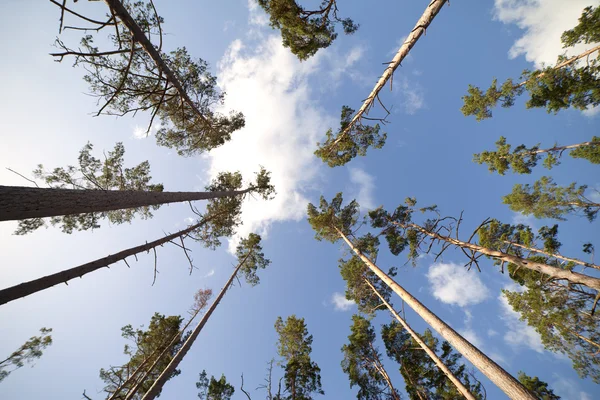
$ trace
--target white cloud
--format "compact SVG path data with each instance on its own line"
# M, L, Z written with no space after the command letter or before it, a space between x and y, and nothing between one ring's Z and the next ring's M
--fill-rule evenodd
M489 328L491 329L488 329L487 334L489 337L493 337L499 334L498 333L498 332L493 329Z
M374 181L374 177L359 168L347 167L350 175L350 180L354 185L351 191L360 205L361 209L368 210L376 207L373 192L375 188Z
M550 386L554 390L555 394L560 395L562 398L571 400L590 400L593 398L588 393L581 390L577 382L572 379L566 378L557 374L553 374L555 379Z
M321 163L315 162L313 152L320 135L336 122L324 114L318 104L312 99L307 79L318 67L319 57L300 63L295 56L282 46L280 37L270 35L253 51L247 50L241 40L233 41L218 67L219 84L227 93L223 112L230 109L243 111L247 123L244 128L234 133L230 141L205 156L209 163L208 174L212 178L222 171L241 171L247 179L253 179L254 174L262 164L271 174L271 178L277 192L275 199L270 201L249 198L242 207L244 225L240 228L240 234L244 236L251 232L267 233L268 226L275 221L298 220L304 217L307 201L304 191L312 182ZM230 241L230 250L235 248L236 240Z
M333 304L336 311L349 311L355 304L355 302L351 300L346 299L346 298L343 293L336 292L332 294L331 300L331 304Z
M424 91L423 87L413 79L409 79L405 76L401 75L399 76L395 76L393 84L394 84L394 91L398 92L403 98L402 104L405 114L413 115L418 111L426 107L426 103L425 105Z
M248 0L249 18L249 24L259 26L267 26L269 22L269 19L266 13L259 6L256 0Z
M463 337L473 345L481 350L483 346L483 343L474 330L470 328L467 328L460 331L459 332Z
M512 224L522 224L530 227L535 230L537 229L536 226L536 219L531 215L525 215L519 212L513 212L513 215L511 219Z
M513 310L505 296L502 294L498 297L501 312L500 317L505 323L507 330L504 336L504 341L515 350L521 347L526 347L539 353L543 353L544 349L539 334L525 322L519 320L519 314Z
M213 269L211 269L208 273L203 276L203 278L206 278L211 277L215 274L215 270Z
M560 38L563 32L574 27L578 22L579 17L586 6L597 5L600 1L594 0L495 0L495 18L506 24L514 24L523 30L522 35L514 43L509 52L509 58L515 58L523 54L527 61L533 62L537 67L555 64L558 55L565 53ZM567 53L574 56L591 47L584 44L576 46Z
M463 307L480 303L489 297L489 290L481 280L476 272L472 271L468 271L462 266L452 263L437 263L430 266L427 276L431 287L430 290L435 297L445 303L456 305Z
M155 121L149 130L147 125L142 127L136 124L133 130L133 137L137 139L143 139L147 138L157 131L161 128L161 124L160 121Z

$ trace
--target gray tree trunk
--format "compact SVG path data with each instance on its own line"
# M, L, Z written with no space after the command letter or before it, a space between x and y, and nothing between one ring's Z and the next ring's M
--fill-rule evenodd
M242 190L213 192L172 192L100 190L88 190L7 186L0 186L0 221L28 219L108 211L158 205L179 202L213 199L244 194L252 190L250 188Z

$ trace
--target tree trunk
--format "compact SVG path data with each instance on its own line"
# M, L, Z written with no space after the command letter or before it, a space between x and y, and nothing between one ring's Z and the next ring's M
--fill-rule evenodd
M581 284L594 289L600 292L600 279L583 274L562 269L545 264L536 262L518 257L504 252L490 249L482 246L441 235L437 233L429 231L418 225L412 223L405 225L394 222L394 224L403 227L409 226L435 239L456 245L463 248L467 248L494 258L511 263L523 268L536 271L549 276L555 279L563 279L576 284Z
M142 400L153 400L158 394L170 376L188 352L206 323L231 285L239 270L248 258L254 251L250 251L238 265L217 297L205 314L194 329L189 337L175 356L153 384L151 388L146 392L142 398Z
M196 105L185 91L176 75L172 71L164 61L159 53L140 27L135 21L123 5L120 0L105 0L105 2L114 13L128 29L136 42L140 44L148 55L152 58L159 70L164 73L170 83L174 86L184 102L188 104L194 112L205 124L210 125L210 123L204 115L200 111Z
M536 400L536 397L531 394L522 384L497 364L469 342L433 313L402 287L393 280L358 250L353 244L336 226L335 229L339 235L361 260L405 302L448 342L468 360L504 392L511 399L520 399Z
M463 384L442 361L433 350L430 349L427 345L408 324L403 318L401 318L391 305L383 297L371 283L368 279L364 278L366 282L374 292L386 306L388 309L398 321L434 362L440 369L456 387L461 394L468 400L476 400L474 396L470 392Z
M371 362L375 368L383 378L386 382L386 383L390 390L391 397L395 400L400 400L396 391L394 387L390 377L378 356L378 352L374 348L372 343L370 343L371 350L375 356L375 360L367 360Z
M338 137L329 147L333 147L342 140L362 117L367 113L373 105L380 91L385 85L419 39L425 32L433 20L441 10L447 0L432 0L429 4L404 42L392 60L388 65L374 87L372 91L363 103L359 110L354 116L346 128L340 133Z
M173 192L101 190L90 190L24 187L10 186L0 186L0 221L17 220L99 212L158 205L178 202L204 200L240 195L250 192L254 188L248 188L243 190L211 192Z
M0 290L0 305L4 304L22 297L24 297L62 283L67 283L68 281L92 272L115 263L128 257L149 250L166 243L172 240L187 234L209 222L214 217L207 217L202 221L183 230L146 244L130 248L97 260L66 270L27 282L15 286Z

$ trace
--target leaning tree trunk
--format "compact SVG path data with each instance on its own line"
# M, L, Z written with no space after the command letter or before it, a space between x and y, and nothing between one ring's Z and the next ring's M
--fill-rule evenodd
M416 224L410 224L406 225L393 222L394 224L403 227L408 226L437 240L443 241L460 247L469 249L502 261L514 264L520 267L539 272L552 278L566 280L572 283L581 284L590 288L600 291L600 279L583 274L562 269L549 265L526 259L500 251L491 249L478 245L469 242L465 242L451 237L432 232Z
M134 386L128 391L124 400L131 400L135 395L138 391L140 387L143 383L154 370L160 361L165 355L175 344L179 338L183 336L186 330L201 310L201 308L198 308L183 328L177 333L173 337L169 342L168 346L164 348L158 356L144 374L141 379L137 380ZM111 399L116 396L116 391L111 398ZM125 387L124 383L121 387Z
M0 186L0 221L28 219L108 211L158 205L179 202L205 200L240 195L250 192L253 188L231 191L199 192L168 192L116 190L90 190L22 187L12 186Z
M519 399L537 400L522 384L477 348L459 334L421 303L407 291L387 275L357 249L344 233L335 227L335 229L339 235L361 260L407 304L460 353L512 399Z
M213 218L221 214L217 212L214 216L210 216L197 223L185 229L151 242L124 250L112 255L89 262L85 264L50 275L4 289L0 290L0 305L32 294L62 283L66 283L71 280L78 277L80 278L84 275L105 267L144 251L148 251L179 237L182 237L207 223Z
M206 323L224 296L226 292L231 285L241 267L253 252L251 250L238 265L217 297L201 320L199 322L181 348L168 365L162 372L153 384L151 388L146 392L142 398L142 400L153 400L160 392L166 382L190 349L196 339Z
M379 93L407 55L427 29L433 20L441 10L447 0L433 0L429 4L411 32L405 40L392 60L387 66L382 75L377 82L375 86L358 111L354 116L346 128L340 133L338 137L330 146L332 148L340 142L361 119L370 109L373 105Z
M581 260L573 258L563 256L559 254L547 252L543 250L537 248L525 246L525 245L505 240L502 241L508 245L521 248L529 251L535 253L541 254L558 259L565 261L570 262L590 268L592 268L600 270L600 265L595 264L591 263Z
M400 317L394 309L377 290L368 279L364 278L366 282L373 291L380 299L385 304L388 309L398 321L434 362L440 369L456 387L461 394L468 400L477 400L457 377L452 372L437 355L434 351L430 349L417 333L412 329L404 319Z

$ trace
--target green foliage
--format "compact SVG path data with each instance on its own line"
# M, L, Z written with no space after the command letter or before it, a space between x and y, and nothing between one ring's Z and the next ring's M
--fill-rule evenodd
M583 195L588 187L584 185L577 187L575 182L565 187L558 186L550 177L542 177L532 185L526 184L516 184L510 194L503 197L503 203L509 205L511 210L528 215L532 214L537 218L551 218L559 220L566 220L566 215L581 212L586 216L589 221L593 221L600 210L600 204L592 202Z
M585 159L594 164L600 164L600 136L594 136L591 141L593 144L588 145L579 147L573 150L569 153L571 157L576 158L580 158Z
M127 325L122 328L122 336L134 344L125 346L123 353L129 357L129 361L120 367L112 367L100 370L100 378L105 382L104 392L110 397L118 388L122 388L114 399L124 399L129 391L135 384L135 380L122 387L134 371L143 364L137 379L146 373L158 355L166 348L168 349L164 356L160 359L156 366L142 383L133 399L141 399L146 392L169 363L185 341L185 337L181 337L180 332L182 320L181 316L172 316L166 317L156 312L151 319L148 329L144 330L142 328L134 329L131 325ZM169 378L179 375L180 371L176 369ZM175 338L179 339L171 346L171 341Z
M399 395L393 388L388 385L381 360L381 355L375 345L376 336L373 328L367 319L359 315L353 315L351 329L351 333L348 337L349 343L342 347L344 358L341 364L344 372L348 375L350 382L350 387L358 386L359 390L357 395L357 399L366 400L379 400L398 399Z
M151 2L137 1L122 1L124 5L134 20L150 39L154 37L161 43L157 49L165 63L177 78L187 96L191 99L192 105L188 104L173 84L169 82L161 69L135 40L125 24L119 24L116 29L109 29L108 40L86 33L81 39L75 58L75 65L82 65L87 72L83 79L89 84L92 93L105 103L97 114L123 115L140 111L151 111L153 121L157 116L161 123L156 136L158 145L176 149L180 155L190 156L211 150L229 140L233 132L242 128L245 122L242 114L233 112L227 117L214 111L215 106L223 104L224 94L218 90L216 79L208 70L208 65L203 59L193 59L184 47L168 53L161 52L162 38L161 24L165 21L155 11ZM96 41L110 44L115 50L103 51L96 46ZM55 45L66 52L72 51L58 38Z
M341 238L337 230L347 236L351 234L354 226L358 220L359 206L357 202L353 200L346 206L342 208L343 196L340 191L332 200L329 204L322 195L320 199L319 210L310 202L307 208L308 220L315 233L315 238L320 241L324 239L331 242L335 242Z
M515 84L510 78L499 87L496 78L485 92L479 88L469 85L468 94L463 97L463 106L461 110L465 116L474 115L478 121L492 117L491 109L495 107L500 103L503 107L510 107L514 105L515 99L526 91L530 97L526 104L526 108L546 108L548 112L556 113L562 109L573 108L583 110L600 105L600 51L595 57L590 55L585 63L568 63L559 68L550 67L533 71L525 70L521 76L522 84ZM577 26L573 29L565 32L562 37L564 47L571 47L578 43L597 43L600 36L600 7L589 7L584 10ZM560 55L557 65L564 63L568 59Z
M533 393L541 400L558 400L562 398L554 394L553 390L549 388L547 383L541 380L537 377L531 377L519 370L518 380L529 390Z
M236 250L236 257L238 258L238 262L243 262L240 272L244 274L245 279L247 283L253 286L257 285L260 280L257 274L257 269L265 269L270 264L270 260L265 258L260 245L261 237L251 232L247 238L242 238Z
M312 345L313 337L308 332L304 319L293 315L288 317L285 324L280 316L275 323L275 329L279 335L278 346L278 353L282 358L282 363L284 363L284 382L286 395L277 396L277 400L309 400L313 399L313 394L324 394L321 385L320 369L317 364L311 360L310 355L312 351Z
M227 382L224 373L218 381L212 375L209 382L206 371L204 369L199 375L199 380L196 384L197 389L199 389L198 397L202 400L230 400L235 391L234 387Z
M320 9L311 11L306 10L294 0L258 0L258 3L270 17L270 24L273 29L280 29L284 47L288 48L301 60L306 60L315 54L319 49L328 47L336 38L335 25L341 23L345 34L353 34L359 27L349 18L342 19L338 17L336 0L322 0Z
M597 356L600 346L600 322L597 315L591 312L596 295L595 291L588 290L580 285L566 285L558 281L548 280L531 270L526 273L519 272L516 280L525 287L524 291L514 291L502 290L514 311L521 314L521 320L525 321L540 334L542 343L547 350L567 355L571 359L573 367L582 378L590 377L595 383L600 383L600 360ZM545 261L545 257L532 257L536 262Z
M411 400L430 399L448 400L462 398L456 387L438 367L432 359L422 350L420 346L398 322L394 321L387 325L383 325L381 334L386 347L387 355L400 364L400 371L404 379L406 390ZM461 356L453 351L449 343L444 341L441 346L441 355L439 347L439 340L434 337L428 328L420 337L439 357L448 368L465 386L476 399L484 399L481 382L476 381L472 383L464 364L460 362Z
M384 146L387 136L385 133L380 133L380 125L368 126L357 122L348 129L354 115L355 110L347 106L342 106L340 127L334 136L332 129L329 129L326 133L326 139L323 144L317 143L318 148L314 153L331 167L340 166L344 165L357 156L365 156L368 148L371 147L378 149Z
M52 338L50 334L53 329L44 327L40 329L40 336L34 336L29 339L22 345L5 359L0 362L0 383L13 372L22 367L27 363L30 364L43 355L43 350L52 344ZM6 370L11 366L12 370Z
M208 248L214 249L220 246L220 237L230 237L236 232L236 228L241 224L241 209L244 196L238 195L208 200L204 220L208 222L193 232L193 236L196 240L200 241ZM242 189L243 181L241 173L224 172L218 174L216 178L206 188L207 191L215 192L222 191L234 191ZM260 171L256 175L255 183L249 185L245 192L257 194L266 200L271 199L274 193L274 188L270 182L270 173L261 167Z
M150 163L145 161L132 168L123 168L125 148L121 142L117 143L114 149L105 154L103 161L92 156L93 145L88 142L79 153L78 166L57 167L48 173L41 164L33 172L34 178L42 180L48 187L88 190L118 190L163 191L163 184L151 184ZM111 223L120 224L132 221L136 216L147 219L152 217L151 210L156 210L161 206L157 205L120 210L82 214L51 217L49 220L52 225L60 225L63 232L70 234L75 230L79 231L100 228L99 221L105 218ZM15 234L24 235L46 225L45 219L40 218L21 220Z

